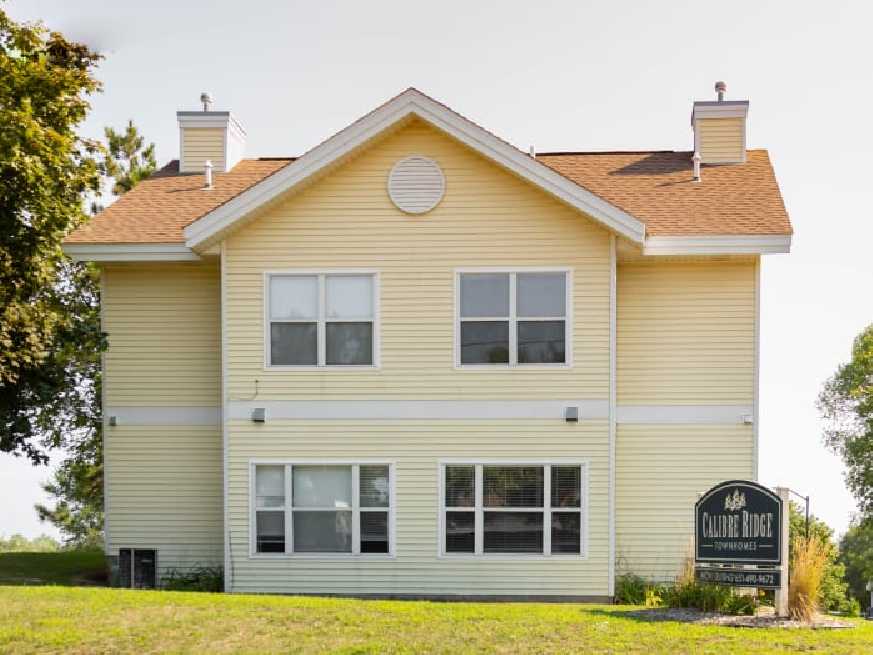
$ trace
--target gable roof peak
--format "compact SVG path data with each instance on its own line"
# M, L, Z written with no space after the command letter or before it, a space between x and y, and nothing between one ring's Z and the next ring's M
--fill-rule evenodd
M645 226L643 222L570 179L415 88L410 87L307 152L293 162L187 226L184 233L188 247L199 250L209 247L238 226L266 203L287 192L363 146L376 136L413 114L501 166L589 216L604 226L636 243L642 243L645 237Z

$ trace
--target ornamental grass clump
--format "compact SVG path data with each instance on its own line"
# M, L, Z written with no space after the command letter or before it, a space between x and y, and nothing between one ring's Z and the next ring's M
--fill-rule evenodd
M790 563L790 570L788 604L789 615L796 620L809 622L814 618L818 610L818 603L821 587L828 561L828 547L822 540L815 537L810 538L796 537L793 542L793 552Z

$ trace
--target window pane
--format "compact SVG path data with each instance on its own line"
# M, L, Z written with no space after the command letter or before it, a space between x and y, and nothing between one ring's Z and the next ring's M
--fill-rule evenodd
M385 465L369 466L371 465L361 465L359 471L359 480L360 490L359 507L388 507L390 490L389 483L389 467Z
M475 536L474 532L475 518L474 512L446 512L446 519L445 552L450 553L473 553L475 550Z
M484 553L543 553L543 512L484 512Z
M565 321L518 321L518 363L565 363Z
M272 323L271 328L271 365L317 365L317 328L316 323Z
M326 318L350 318L354 319L369 318L373 317L373 277L369 275L359 276L332 275L326 277Z
M348 322L339 323L331 322L326 324L326 364L331 365L373 365L373 324L369 322L352 323Z
M461 335L461 364L486 364L509 363L509 325L507 321L495 321L493 322L462 322L460 327Z
M352 504L352 484L351 467L347 466L294 466L292 470L293 490L293 507L350 508Z
M484 507L544 507L544 474L542 466L483 466L484 489L483 501Z
M361 512L360 517L360 553L389 553L388 521L388 512Z
M318 278L314 276L272 276L270 280L270 316L272 320L307 319L316 319L318 314Z
M557 466L553 465L551 468L551 504L553 508L562 507L570 507L579 508L581 504L580 492L581 486L581 470L579 466Z
M294 511L293 518L294 552L351 552L352 530L352 511Z
M522 317L556 317L565 316L566 294L566 275L562 273L526 273L517 275L517 316Z
M501 273L490 274L461 274L460 279L461 311L461 317L509 317L509 275Z
M580 553L581 537L581 515L578 511L571 513L552 513L552 522L551 543L552 553Z
M445 466L445 507L474 507L475 499L474 483L475 479L475 466L464 465L466 466Z
M256 532L257 552L285 552L285 516L284 512L269 511L258 511L256 514Z
M282 507L284 503L285 490L284 489L284 466L265 466L261 465L256 467L256 503L257 507Z

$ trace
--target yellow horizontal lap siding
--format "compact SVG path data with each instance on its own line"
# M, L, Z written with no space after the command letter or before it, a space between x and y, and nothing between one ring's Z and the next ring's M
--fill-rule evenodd
M163 407L220 407L220 295L218 265L214 262L175 264L151 263L105 266L103 280L103 329L108 333L109 347L105 357L106 410L127 407L154 407L156 423L166 422L157 415ZM127 425L122 414L118 425L105 427L108 553L115 556L121 547L157 548L160 574L172 569L223 562L222 521L222 440L220 426Z
M754 392L756 291L755 286L755 262L745 263L684 264L674 263L620 265L618 269L617 298L617 392L619 405L752 405Z
M222 536L222 446L220 426L119 426L107 427L105 457L107 470L106 479L108 499L107 515L109 529L107 551L116 556L119 548L157 548L160 573L165 574L168 569L221 564L223 555Z
M607 507L607 425L604 420L569 424L559 421L270 421L261 425L239 421L231 421L232 449L229 461L229 519L234 592L323 593L607 595L608 530ZM543 559L438 558L438 461L445 458L539 460L569 458L589 461L588 559L558 557ZM395 463L396 485L396 558L249 558L249 463L252 459L381 460Z
M203 171L207 160L211 161L214 171L223 171L225 166L225 157L224 146L225 132L223 128L184 128L182 136L182 160L180 169L184 171Z
M417 120L374 144L301 193L276 204L225 241L228 394L231 401L251 398L257 379L259 400L423 399L435 400L609 398L609 234L586 218ZM458 420L269 420L263 425L234 420L229 424L228 501L234 590L293 593L498 594L606 595L608 551L607 486L608 428L606 422ZM588 559L455 559L438 557L438 461L452 457L473 460L506 459L542 461L554 457L590 460ZM396 463L396 558L319 559L303 558L249 558L249 461L253 459L377 459ZM573 270L573 368L455 370L455 270L470 267L565 267ZM376 269L380 274L381 367L377 370L264 370L264 271L319 269ZM433 211L417 217L404 214L391 203L387 191L388 174L397 161L409 155L421 155L438 162L446 178L446 195Z
M108 334L109 346L106 357L106 406L220 406L220 283L217 263L213 263L116 265L105 267L103 309L104 329Z
M416 121L380 141L303 192L274 206L226 240L228 379L230 398L250 397L257 378L260 399L419 398L608 398L609 233L583 216L421 122ZM574 270L573 369L454 370L454 269L479 266L508 267L567 267ZM381 370L322 372L264 369L263 272L295 268L304 269L345 268L377 269L381 277ZM405 215L391 203L386 189L389 171L399 159L414 154L426 156L440 164L446 179L446 195L434 210L422 216Z
M738 162L743 160L745 144L744 139L745 119L738 117L734 118L697 119L697 139L700 149L701 161L705 163Z
M616 445L616 557L618 573L629 572L651 579L670 580L676 576L692 546L694 520L693 507L698 495L719 482L732 479L749 479L753 474L753 427L743 425L618 425Z

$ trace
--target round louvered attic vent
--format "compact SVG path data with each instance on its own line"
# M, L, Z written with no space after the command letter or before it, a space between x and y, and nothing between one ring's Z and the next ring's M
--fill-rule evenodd
M390 171L388 182L388 190L391 200L401 211L411 214L423 214L431 210L439 204L443 197L445 189L445 178L438 164L432 160L425 157L416 155L407 157L397 162Z

